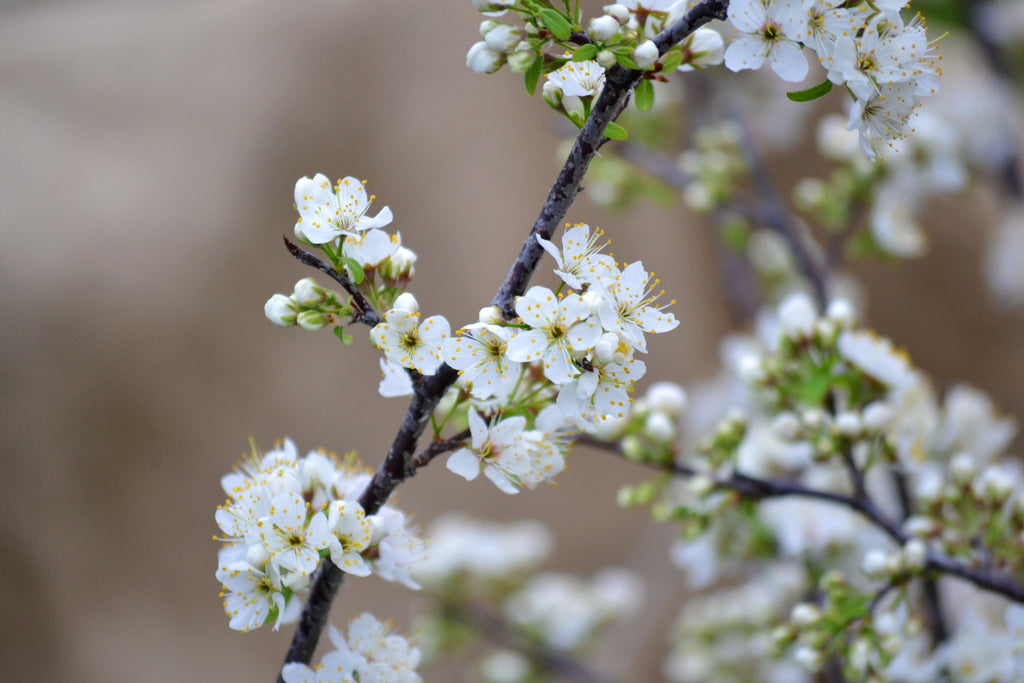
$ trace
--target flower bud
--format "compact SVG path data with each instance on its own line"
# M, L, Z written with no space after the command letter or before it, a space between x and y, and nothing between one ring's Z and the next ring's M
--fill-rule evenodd
M615 19L620 25L624 25L629 22L631 15L629 9L623 4L616 3L604 7L605 14Z
M891 571L890 558L884 551L877 549L872 549L867 552L864 557L861 564L861 568L866 577L873 580L881 580L889 578Z
M532 49L529 49L528 43L521 43L512 54L508 56L507 60L510 70L514 73L525 73L531 66L536 56Z
M813 604L809 603L799 603L793 607L790 616L790 622L799 628L805 628L815 625L821 618L822 614L820 608Z
M665 381L658 381L649 387L646 394L646 399L654 410L660 411L672 417L679 417L687 408L687 396L685 390L679 385L673 382Z
M717 30L702 27L692 34L684 46L686 58L683 64L679 67L679 71L689 71L721 64L724 57L724 42Z
M254 543L247 548L246 556L246 560L252 567L259 568L263 567L270 557L270 555L265 546L261 543Z
M486 42L480 41L471 46L467 54L466 63L468 68L477 73L492 73L500 69L505 60L504 55L489 48Z
M644 431L645 435L658 442L665 443L671 442L676 436L676 428L672 421L665 413L655 410L650 413L644 423Z
M646 40L635 48L633 55L633 59L639 68L644 69L655 64L660 56L657 46L650 40Z
M496 306L488 306L481 309L478 314L478 321L485 324L496 325L501 325L504 321L500 309Z
M737 373L742 381L748 385L757 385L765 379L765 372L758 354L751 352L743 355L737 362Z
M611 68L617 64L617 60L613 51L608 49L600 50L594 59L599 65L607 70Z
M610 332L605 332L599 339L594 347L594 353L595 359L601 363L609 363L613 361L619 345L619 338L617 334Z
M299 326L308 331L316 331L321 329L330 323L330 318L320 311L314 310L307 310L299 313L296 318L296 321Z
M622 439L621 444L623 454L629 459L635 461L641 461L646 453L642 442L636 435L628 435Z
M514 0L472 0L474 7L480 12L486 16L496 17L505 14L511 5L515 4Z
M903 531L909 536L920 538L926 538L936 531L936 524L931 518L919 515L915 515L908 518L903 524Z
M415 263L417 259L415 252L401 245L392 255L381 264L379 272L383 279L390 284L395 283L405 286L415 275Z
M823 657L820 651L807 646L798 646L794 652L793 656L796 662L803 668L810 673L816 673L821 670L823 663Z
M485 38L489 32L502 25L502 22L496 21L492 19L489 19L482 21L479 27L479 33L482 38Z
M621 24L613 17L608 15L604 15L591 20L588 33L590 38L595 41L602 42L609 40L619 32Z
M954 456L950 461L949 468L952 479L957 483L962 484L967 484L973 479L977 471L975 461L972 455L966 452L962 452Z
M563 96L563 92L560 86L552 80L546 80L542 88L542 96L545 102L552 108L557 109L561 107Z
M801 292L788 296L781 305L778 311L780 326L784 334L793 339L798 340L807 338L812 334L817 316L814 305L809 296Z
M304 278L296 283L294 290L293 297L296 302L304 306L313 306L323 301L325 297L323 288L319 287L315 281L311 278Z
M296 325L296 319L297 307L290 297L280 294L275 294L265 303L265 316L274 324L283 327L290 327Z
M826 309L825 316L844 329L851 329L856 322L856 312L850 302L844 299L834 299L828 305Z
M852 411L839 412L835 419L834 426L835 432L843 436L854 438L860 435L863 429L863 424L859 414Z
M906 570L914 572L919 572L924 569L927 561L927 547L921 539L913 538L904 545L902 552L902 565Z
M503 53L509 51L520 42L521 30L515 27L505 24L498 24L484 36L484 41L489 49L497 53Z
M414 314L419 312L419 307L418 302L413 294L409 292L403 292L395 301L392 308Z

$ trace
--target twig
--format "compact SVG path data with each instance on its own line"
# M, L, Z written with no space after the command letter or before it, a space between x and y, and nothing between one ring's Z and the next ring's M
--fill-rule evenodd
M901 528L899 524L882 513L871 500L810 488L796 482L759 479L734 471L729 477L711 479L715 489L734 491L742 497L758 501L766 499L793 496L833 503L851 509L867 519L883 531L898 545L903 546L910 538ZM961 578L980 588L1002 595L1018 603L1024 603L1024 587L1005 575L988 567L968 566L944 554L929 550L926 557L925 570L940 572ZM692 468L675 463L665 464L639 461L639 464L684 477L693 477L700 473ZM578 440L627 459L617 444L604 442L585 436Z
M471 433L469 429L465 429L449 439L431 442L429 446L412 457L411 461L411 465L417 469L426 465L434 458L441 454L455 450L464 446Z
M372 327L378 324L381 320L374 308L358 289L345 272L339 272L312 254L304 250L283 235L284 244L290 253L301 262L323 272L337 282L352 298L352 302L356 315L355 320Z
M513 317L515 298L523 294L543 253L537 235L549 240L578 194L583 176L595 154L609 140L603 134L607 124L620 116L643 73L616 66L607 72L604 88L574 144L519 254L492 301L508 317ZM380 509L397 486L416 472L413 453L432 412L445 392L456 380L458 372L443 363L435 375L427 376L417 385L409 407L390 449L359 500L367 515L373 515ZM331 603L342 582L342 572L326 557L322 562L285 661L308 664L324 627ZM714 19L725 19L729 0L704 0L653 39L662 54L700 27ZM279 674L278 683L284 683Z

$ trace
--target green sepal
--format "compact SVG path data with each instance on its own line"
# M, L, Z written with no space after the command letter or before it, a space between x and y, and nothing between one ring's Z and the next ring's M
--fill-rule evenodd
M571 35L571 27L565 17L555 10L550 8L540 10L538 16L543 24L558 40L567 41Z
M535 92L542 70L544 60L542 55L537 55L531 65L525 73L524 78L525 86L528 94L532 96Z
M803 90L788 92L785 95L791 100L797 102L808 102L822 97L828 94L833 89L833 83L827 79L819 84L810 88Z
M655 96L653 84L651 80L647 79L642 79L635 89L635 102L638 110L643 111L648 111L653 107Z
M617 140L625 140L628 138L628 134L625 128L614 122L610 121L607 125L603 133L605 137Z
M361 265L351 257L343 257L343 260L348 269L351 273L355 284L359 285L365 280L365 273Z
M671 72L676 70L684 62L684 54L680 51L673 51L664 56L661 60L662 66L662 72Z
M340 326L333 327L333 332L345 346L351 345L353 343L354 339L352 335L349 335L344 332L344 328Z
M577 62L592 60L597 56L597 46L591 43L580 46L575 52L571 61Z

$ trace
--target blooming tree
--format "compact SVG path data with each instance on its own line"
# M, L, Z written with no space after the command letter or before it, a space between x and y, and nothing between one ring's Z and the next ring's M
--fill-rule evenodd
M472 0L485 19L466 63L476 73L510 70L578 131L541 211L493 298L460 328L439 315L424 317L410 288L417 257L389 227L396 218L355 178L303 177L294 188L297 219L288 252L332 281L338 292L307 277L267 301L265 315L278 326L331 331L346 345L356 340L346 328L363 325L381 356L381 396L407 398L409 407L382 462L370 471L355 457L300 451L290 439L250 455L221 481L228 500L215 513L221 544L216 574L231 628L240 631L299 622L278 681L419 681L418 664L484 632L498 645L475 664L477 677L485 681L606 680L586 667L586 652L604 626L637 610L644 588L636 574L608 567L588 578L538 571L553 542L544 526L529 521L504 526L458 517L440 518L426 537L389 498L397 487L442 454L450 473L512 495L555 481L578 442L649 469L653 478L621 488L618 504L649 507L655 520L679 526L680 537L669 551L693 591L665 642L664 676L673 681L858 681L1000 683L1024 681L1024 472L1006 453L1017 429L979 390L959 384L941 397L904 351L864 325L855 289L839 271L851 253L903 259L923 254L927 240L917 215L930 195L957 190L990 161L958 144L956 121L920 105L939 90L940 55L921 15L892 0L634 0L586 17L577 2ZM639 254L619 263L606 250L603 231L584 223L562 225L589 170L599 199L615 205L671 187L691 210L710 214L759 287L755 331L723 339L721 375L688 391L668 381L643 382L648 334L686 333ZM816 72L819 84L787 93L789 101L809 102L843 89L847 115L827 114L815 126L820 153L835 166L831 177L801 179L788 206L767 172L744 116L733 114L696 127L689 148L675 159L659 122L676 116L674 87L693 79L738 97L757 97L723 84L729 73L766 67L784 82L800 83ZM339 629L327 621L346 574L354 581L371 574L429 594L434 605L411 640L367 612ZM1020 222L1002 228L988 278L1007 305L1024 303L1024 286L1011 263L1023 250ZM558 288L529 284L541 263L552 266ZM327 626L333 649L312 665L319 638ZM1010 197L1024 196L1019 176L1008 180ZM705 95L709 112L721 103Z

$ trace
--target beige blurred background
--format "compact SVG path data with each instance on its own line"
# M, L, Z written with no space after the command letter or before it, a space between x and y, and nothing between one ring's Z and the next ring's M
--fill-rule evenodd
M262 317L265 298L310 273L285 253L279 237L293 226L292 187L303 174L358 175L396 215L394 226L420 257L414 289L425 312L444 314L458 327L488 302L530 226L556 170L557 128L542 102L525 98L518 76L475 76L463 64L480 19L468 1L441 3L237 0L53 0L0 6L0 282L2 286L2 469L0 473L0 580L4 595L0 664L8 680L79 681L273 680L291 632L230 632L217 595L213 511L223 498L218 480L246 450L250 435L263 447L288 434L304 449L358 450L368 464L379 463L405 407L376 395L377 353L363 342L344 349L332 335L274 328ZM942 203L932 255L911 265L863 267L873 323L910 350L943 387L959 377L989 390L1007 411L1024 414L1024 324L1020 314L998 314L986 302L978 274L986 206L970 199ZM631 628L603 658L614 675L644 659L658 671L659 627L672 618L681 583L668 567L664 546L672 530L650 528L643 512L621 512L611 505L618 485L646 473L579 449L556 488L506 498L482 481L467 485L434 465L401 489L398 502L424 525L450 506L489 518L535 517L552 521L559 545L550 566L586 572L620 562L654 579L648 624ZM713 236L700 221L647 208L627 218L609 216L582 201L568 217L606 228L621 259L643 259L676 299L680 330L651 342L652 373L687 383L714 372L717 340L734 319L718 287ZM408 592L371 578L343 592L334 610L336 623L368 607L406 627L413 615Z

